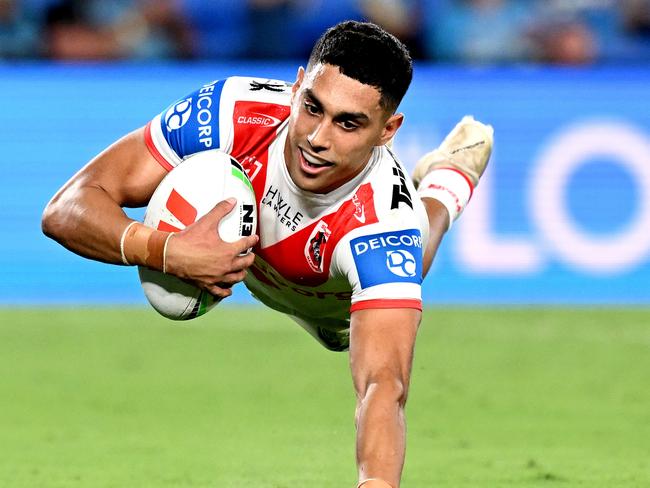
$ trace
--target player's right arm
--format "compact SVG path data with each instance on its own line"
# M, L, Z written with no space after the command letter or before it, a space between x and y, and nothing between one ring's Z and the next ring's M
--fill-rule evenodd
M136 207L146 205L154 190L165 175L165 171L151 156L144 142L143 129L139 129L120 139L97 156L65 183L48 204L43 214L42 225L44 233L75 253L91 259L115 264L122 263L120 248L120 241L122 233L131 220L125 214L121 207Z
M138 207L146 205L157 186L167 172L151 154L145 143L143 127L123 137L93 159L64 185L47 205L43 214L42 227L44 233L75 253L94 260L117 264L124 264L125 250L129 264L146 266L162 271L162 253L167 234L138 224L132 225L128 233L124 231L133 221L123 212L123 207ZM231 244L220 239L216 230L219 220L232 209L232 203L222 201L212 211L169 241L166 258L166 271L196 284L214 295L224 297L230 294L228 286L244 279L246 268L252 264L253 254L240 258L239 253L253 246L257 239L254 235Z

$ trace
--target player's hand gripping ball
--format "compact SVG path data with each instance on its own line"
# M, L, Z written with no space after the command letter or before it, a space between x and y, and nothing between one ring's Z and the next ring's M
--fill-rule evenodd
M177 232L190 225L207 213L218 203L233 196L237 201L235 208L220 221L218 228L219 235L225 241L232 242L256 232L257 216L255 197L252 185L240 164L229 155L219 150L201 151L189 157L167 174L155 191L145 213L144 224L157 230ZM203 315L217 304L220 300L207 292L174 276L144 267L138 267L139 275L144 293L152 307L165 317L176 320L188 320Z

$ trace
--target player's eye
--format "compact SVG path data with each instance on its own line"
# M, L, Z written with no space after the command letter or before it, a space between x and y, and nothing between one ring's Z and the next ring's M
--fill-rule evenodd
M349 120L344 120L339 123L340 127L347 131L352 131L358 128L360 126L359 125Z
M318 115L320 112L317 106L308 101L305 101L304 104L305 110L311 115Z

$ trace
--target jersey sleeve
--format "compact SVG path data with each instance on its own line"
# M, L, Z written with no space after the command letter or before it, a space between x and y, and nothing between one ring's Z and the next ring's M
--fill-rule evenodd
M147 124L145 128L145 141L150 152L154 157L165 169L170 170L177 165L186 157L203 150L214 149L221 147L220 138L220 122L219 118L222 92L227 80L217 80L206 84L197 90L175 102Z
M338 244L333 257L335 269L346 277L352 289L351 305L350 312L363 309L376 308L409 308L422 309L421 288L423 273L423 251L426 245L421 227L416 220L388 227L378 224L362 228L363 232L356 231Z
M145 141L150 152L165 169L170 170L187 157L200 151L220 148L229 154L234 150L241 154L234 155L241 157L255 151L265 136L273 138L279 126L287 119L289 113L290 85L282 81L244 77L230 77L225 79L213 81L175 102L149 122L145 128Z

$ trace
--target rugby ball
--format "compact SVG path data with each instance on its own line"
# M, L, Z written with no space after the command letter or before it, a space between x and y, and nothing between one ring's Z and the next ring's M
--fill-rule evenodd
M234 158L220 150L210 150L200 152L188 157L166 175L153 194L145 213L144 224L155 229L170 232L181 231L207 213L218 203L233 196L237 201L235 208L220 221L218 228L219 235L224 241L232 242L256 232L257 215L254 191L245 171ZM144 294L152 307L162 315L172 320L188 320L201 316L213 308L220 300L207 292L174 276L140 266L138 272Z

